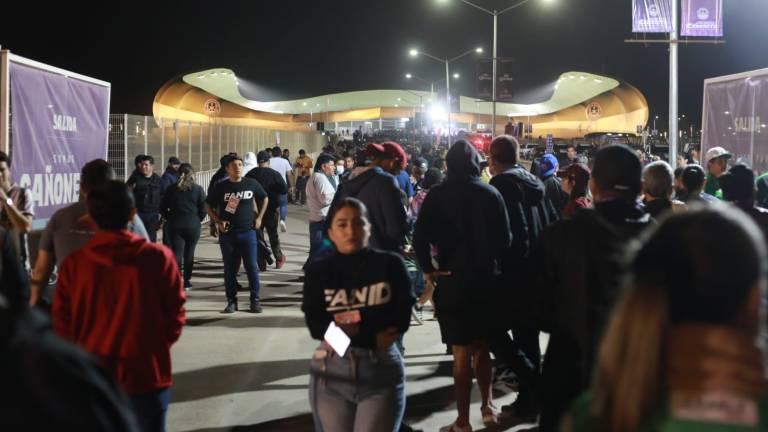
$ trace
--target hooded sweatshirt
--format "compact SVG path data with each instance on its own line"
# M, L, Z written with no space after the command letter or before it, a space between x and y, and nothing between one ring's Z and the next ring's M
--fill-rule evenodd
M256 155L252 152L247 152L244 156L243 162L244 164L244 173L249 173L252 169L257 167L258 165L257 159Z
M339 186L331 207L333 209L342 198L353 197L358 199L366 205L371 225L371 234L370 243L371 247L391 251L399 251L404 242L407 231L407 222L405 208L402 202L400 189L394 177L378 167L369 167L365 168L356 168L350 176L348 180Z
M61 267L52 312L54 329L61 337L78 345L97 357L130 396L171 387L171 366L170 347L179 337L185 321L185 292L175 259L170 249L124 231L98 231L83 247L66 258Z
M504 172L495 176L491 179L490 184L500 192L504 200L508 214L512 236L512 244L505 257L505 267L509 267L528 255L530 248L547 224L546 214L544 205L545 187L540 179L517 164L516 165Z
M424 201L415 227L414 246L419 265L426 274L436 270L432 264L431 246L437 246L439 269L469 276L482 280L495 274L511 241L509 221L502 196L496 189L480 181L480 158L474 147L462 140L451 147L447 155L448 176L444 182L432 188Z

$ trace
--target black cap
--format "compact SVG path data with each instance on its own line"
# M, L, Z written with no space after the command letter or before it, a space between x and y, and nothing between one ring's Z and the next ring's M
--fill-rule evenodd
M175 165L180 165L181 163L181 162L177 157L173 156L171 156L168 160L168 164Z
M723 198L727 201L735 202L754 199L755 193L755 177L753 172L746 164L737 164L729 169L726 173L719 177L719 182L723 192Z
M271 158L271 153L267 151L259 151L257 155L257 163L263 163L269 161Z
M443 172L436 168L430 168L426 173L422 181L422 187L425 189L429 189L438 184L442 183L444 177Z
M594 181L602 190L619 192L625 197L629 199L633 199L640 193L641 187L642 166L636 152L624 145L612 145L602 149L595 154L592 172L592 177Z
M683 170L681 177L684 186L688 191L692 191L700 188L703 186L706 176L704 169L700 165L692 164L688 164Z

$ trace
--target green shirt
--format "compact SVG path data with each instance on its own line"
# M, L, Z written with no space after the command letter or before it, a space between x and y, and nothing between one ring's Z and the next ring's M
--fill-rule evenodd
M707 174L707 180L704 191L706 193L714 196L722 200L722 193L718 178L711 174Z
M768 430L768 399L758 400L758 412L759 416L758 425L754 426L748 426L681 419L671 417L666 408L666 402L659 404L657 409L647 417L647 422L638 429L642 432L755 432ZM574 432L594 432L605 431L600 426L597 420L589 416L589 409L592 402L592 397L591 393L585 393L576 400L570 412Z

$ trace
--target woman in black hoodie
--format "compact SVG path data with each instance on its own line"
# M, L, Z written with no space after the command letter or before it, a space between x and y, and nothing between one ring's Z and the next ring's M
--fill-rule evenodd
M491 391L491 368L488 339L493 330L494 321L489 311L498 300L497 283L502 259L511 242L511 236L507 211L501 195L498 191L480 180L480 158L474 147L463 139L453 145L447 155L448 175L443 183L432 188L423 205L415 227L414 244L419 266L423 269L427 283L436 286L433 297L444 342L451 346L454 358L453 372L456 390L458 417L454 423L440 430L450 432L471 431L469 412L473 364L482 398L482 411L484 424L498 423L498 412L492 404ZM438 267L433 266L431 248L436 246Z
M357 199L346 198L330 209L328 235L337 250L332 256L314 261L307 265L302 308L312 337L322 341L315 351L311 363L310 398L316 430L329 432L362 431L395 432L400 425L405 405L405 381L403 357L393 342L409 328L412 306L415 302L408 273L402 258L396 254L368 248L370 229L365 205Z

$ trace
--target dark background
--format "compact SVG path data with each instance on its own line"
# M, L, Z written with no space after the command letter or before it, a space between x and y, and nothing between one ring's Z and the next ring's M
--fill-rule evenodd
M13 11L0 29L0 45L17 54L113 83L112 113L150 114L154 93L167 81L181 74L217 67L231 68L244 81L262 87L265 96L283 99L347 91L392 88L427 89L423 84L404 80L405 71L436 81L445 75L442 65L424 58L412 59L406 53L412 46L441 57L452 56L481 45L489 56L492 49L492 17L454 0L441 4L434 0L365 0L253 1L105 2L99 5L68 2L57 6L36 2L14 2ZM624 44L624 39L631 38L631 0L555 0L551 6L540 0L533 0L499 18L499 56L514 57L517 102L537 102L562 72L585 71L624 79L646 94L653 116L660 115L659 128L665 128L668 103L668 46ZM704 78L768 67L768 0L725 0L725 46L682 46L680 53L680 111L699 125ZM464 95L477 95L475 55L469 56L451 67L463 77L451 83ZM517 0L475 0L489 9L509 6Z

